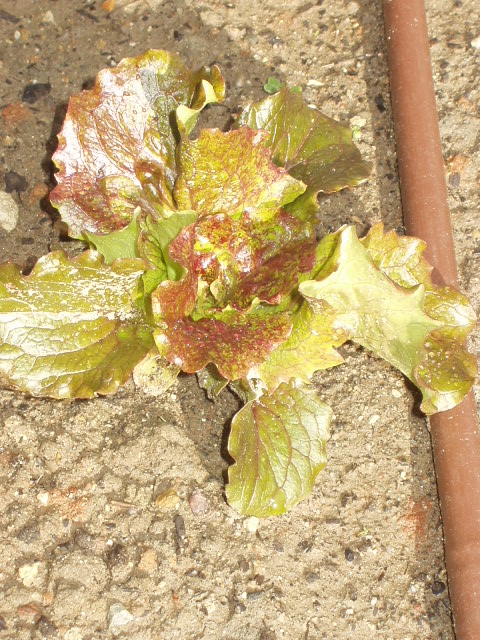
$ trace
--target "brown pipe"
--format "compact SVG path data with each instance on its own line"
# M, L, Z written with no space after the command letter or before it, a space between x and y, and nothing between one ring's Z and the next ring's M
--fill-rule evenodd
M458 281L451 226L447 202L447 192L435 101L424 0L384 0L384 14L390 75L392 104L395 127L403 212L407 233L421 238L429 244L425 256L434 265L434 280L456 286ZM480 640L480 441L476 408L472 391L461 405L450 411L430 417L433 450L444 530L446 563L452 609L457 640Z

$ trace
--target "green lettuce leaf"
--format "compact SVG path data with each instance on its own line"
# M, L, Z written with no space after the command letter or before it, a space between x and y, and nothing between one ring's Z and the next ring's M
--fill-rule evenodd
M70 261L61 250L47 255L40 259L29 276L22 276L18 267L11 264L0 265L0 374L13 386L36 396L89 398L97 394L113 393L127 380L133 369L153 345L152 328L145 324L136 304L141 276L145 267L142 260L120 260L108 267L98 253L89 251Z
M52 204L59 209L63 220L68 224L72 236L81 237L84 230L94 233L106 233L121 229L129 223L137 207L155 217L160 217L165 211L176 209L172 192L177 173L175 156L179 135L175 121L176 109L182 105L190 109L189 115L179 113L178 120L184 129L191 130L199 111L209 102L223 100L225 84L217 67L191 72L185 67L178 56L160 50L147 52L139 57L123 59L116 68L102 70L93 89L71 98L63 129L59 135L59 147L52 158L59 170L56 177L58 183L50 196Z
M179 280L166 280L161 282L151 295L151 301L153 316L156 322L180 320L193 312L197 298L198 278L194 268L194 252L195 224L183 228L175 239L168 245L168 258L171 265L175 264L184 276ZM159 249L163 256L162 241L158 239L151 248L159 261ZM155 260L155 256L150 253L150 258ZM167 274L167 267L165 263L165 277Z
M228 503L241 514L265 517L284 514L311 493L317 475L326 465L325 445L329 435L329 425L332 412L329 406L320 401L313 390L282 384L272 395L264 394L246 404L233 418L228 446L229 452L236 461L229 469L229 483L225 489Z
M233 380L245 377L247 373L253 366L258 364L279 344L287 338L291 330L291 323L287 314L270 314L266 308L258 307L249 314L241 314L229 309L212 318L205 318L195 321L190 318L165 322L155 332L154 336L159 352L171 363L188 373L196 373L211 363L216 366L220 375L226 379Z
M353 142L351 129L308 106L300 93L282 87L279 92L256 103L252 103L243 110L236 122L235 126L268 131L267 143L272 151L272 158L275 164L286 169L290 174L307 185L307 190L299 199L286 207L291 212L302 217L311 214L316 208L316 196L319 191L329 193L337 191L345 187L352 187L366 180L370 172L370 164L362 159L360 153Z
M287 340L280 345L259 365L251 369L248 374L248 378L258 378L264 383L270 392L274 390L283 382L289 382L292 378L308 383L315 371L330 368L343 363L343 357L334 349L350 338L343 329L335 327L336 314L324 301L317 304L314 312L308 303L304 302L292 318L293 325L291 333Z
M83 235L93 249L103 255L107 264L112 264L116 259L129 258L136 258L140 257L138 246L138 239L140 231L140 221L139 223L140 208L138 207L128 225L119 231L114 231L108 234L95 234L84 230Z
M180 168L180 174L175 186L175 199L179 209L193 209L198 213L199 219L218 214L225 214L237 220L246 212L252 217L266 220L272 217L281 207L294 200L305 190L305 185L271 162L271 151L265 147L268 137L266 133L244 128L226 133L216 130L202 130L197 140L183 139L178 150L178 164Z
M184 274L183 267L170 258L169 251L170 245L183 229L196 221L198 215L193 211L179 211L171 213L170 217L155 220L150 216L147 217L141 228L140 239L140 254L155 268L164 270L168 280L176 281L181 279Z
M422 410L428 414L455 406L468 391L473 382L474 365L472 356L466 352L463 343L465 333L471 325L473 313L465 299L452 290L435 287L427 276L424 263L416 269L411 265L420 258L421 248L415 240L417 255L412 245L408 249L416 257L402 260L400 250L395 258L385 258L388 275L376 265L382 263L378 229L370 241L376 248L376 262L369 251L356 236L354 227L347 227L341 233L335 250L315 280L304 281L299 286L300 293L308 299L314 310L319 301L328 303L336 315L334 325L348 334L350 338L386 360L405 374L421 390L423 397ZM410 286L405 286L407 273L421 275L421 279L411 281ZM441 352L450 356L439 364L439 356ZM388 253L390 249L386 241L383 253ZM399 274L396 282L393 278L397 270Z
M187 242L176 245L177 253L175 253L177 260L183 260L188 264L188 268L177 262L170 255L170 246L184 228L188 227L194 223L197 217L196 213L192 211L171 212L170 217L155 220L149 215L143 223L139 239L140 255L145 258L153 268L143 275L144 292L146 296L153 294L151 299L153 315L157 320L163 317L174 319L182 317L192 310L196 295L196 281L191 263L192 251L192 244L191 235L187 237Z

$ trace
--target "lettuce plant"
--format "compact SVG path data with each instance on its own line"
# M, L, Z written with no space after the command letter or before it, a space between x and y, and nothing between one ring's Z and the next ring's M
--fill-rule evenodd
M425 414L449 409L461 401L472 385L476 370L474 357L466 351L465 341L476 320L467 299L453 288L433 285L421 240L385 232L379 223L359 240L353 226L346 226L318 241L315 230L322 208L317 195L355 186L367 178L369 168L352 141L351 130L306 105L300 91L279 84L268 97L243 109L230 132L204 128L195 139L191 134L202 108L224 98L224 81L217 66L190 72L175 55L153 50L100 73L93 89L72 98L53 160L59 171L51 199L73 236L90 247L74 259L59 250L42 257L27 277L12 262L0 266L0 372L7 384L35 396L87 398L115 392L129 377L147 375L163 389L181 372L196 373L211 398L229 384L245 402L231 424L229 450L234 460L225 494L230 505L241 513L263 517L285 513L311 492L317 474L326 464L325 448L332 411L309 386L314 372L342 364L338 347L350 339L393 364L420 389Z

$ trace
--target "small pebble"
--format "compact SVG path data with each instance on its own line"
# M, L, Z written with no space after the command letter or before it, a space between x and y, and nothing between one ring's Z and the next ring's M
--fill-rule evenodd
M258 518L254 516L253 516L246 518L243 523L244 528L251 533L255 533L257 530L259 526L259 522L260 522Z
M109 629L113 634L117 634L121 632L121 627L125 626L132 622L134 618L132 614L125 608L119 603L115 603L110 606L108 617L109 621Z
M32 564L21 566L18 571L20 579L26 588L31 587L34 583L40 567L41 563L40 562L36 562Z
M360 9L360 4L359 6L358 2L352 1L348 3L347 8L347 12L352 15L353 14L357 13Z
M23 618L32 623L38 622L42 616L42 612L36 603L32 602L24 605L20 605L17 609L17 613L19 617Z
M55 25L56 24L55 21L53 14L51 10L47 10L43 16L42 17L42 23L46 24L50 23Z
M24 89L22 97L22 102L33 104L41 98L46 96L50 93L51 89L51 85L48 81L47 83L32 83L27 85Z
M115 0L104 0L104 1L101 6L103 11L108 12L108 13L114 10L116 2Z
M155 501L155 506L166 510L175 508L179 503L180 499L174 488L170 487L158 495Z
M10 232L14 230L18 224L19 214L19 208L12 196L8 193L0 191L0 225L5 231Z
M152 574L156 571L158 567L158 563L157 554L155 550L151 548L147 548L143 553L138 564L138 569L148 574Z
M210 506L208 501L200 491L196 491L192 493L189 499L189 505L192 512L194 516L202 516L207 514L210 510Z
M365 118L360 116L355 116L350 119L350 125L355 127L362 128L366 125L366 121L367 122Z
M476 49L480 49L480 36L477 37L471 41L471 46Z
M402 395L401 392L396 389L392 389L391 394L396 398L401 398Z
M175 530L177 535L179 539L184 540L186 539L186 534L185 523L183 518L181 515L177 514L174 519Z
M319 579L319 575L317 573L313 572L307 572L304 577L305 577L306 582L310 584L315 582Z
M28 188L28 183L24 176L21 175L14 171L8 171L4 177L5 185L5 189L7 193L11 193L15 191L18 195L23 192Z
M38 622L37 628L40 633L42 638L54 637L58 637L57 634L57 628L53 622L43 615Z
M221 28L224 24L224 19L221 14L217 11L211 10L201 11L200 15L201 19L205 26L213 28Z
M384 97L380 94L378 94L375 98L375 103L377 107L378 111L382 113L386 111L386 107Z
M44 506L45 506L48 504L49 500L50 497L48 492L40 492L37 496L38 501Z
M243 40L246 34L246 30L247 29L230 26L226 26L225 29L227 34L230 38L232 41L236 41Z
M461 176L459 172L455 172L451 174L450 175L448 179L449 186L453 187L454 188L458 188L460 185L461 180Z

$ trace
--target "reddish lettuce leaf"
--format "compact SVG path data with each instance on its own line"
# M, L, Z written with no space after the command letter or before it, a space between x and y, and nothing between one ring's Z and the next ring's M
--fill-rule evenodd
M177 214L171 214L167 221L153 221L145 243L141 234L142 252L152 263L159 262L159 251L165 263L174 262L183 270L184 276L180 281L177 274L168 274L169 279L177 282L162 282L162 272L158 274L158 289L152 293L152 307L156 321L179 319L193 312L196 320L206 315L209 309L223 308L229 305L239 309L248 307L256 300L275 304L296 285L298 272L310 270L314 263L314 249L313 228L281 210L281 205L290 201L303 191L305 186L271 163L269 150L264 148L264 135L245 129L227 134L214 130L203 131L196 142L183 139L179 148L178 163L181 173L175 187L175 197L179 208L190 207L198 216L197 223L184 228L170 244L171 233L159 250L160 236L166 238L164 229Z
M246 214L238 221L223 215L218 215L199 222L195 229L194 268L197 273L209 286L217 306L224 307L230 304L234 309L248 308L254 300L276 304L296 286L299 271L308 271L315 262L315 243L311 226L283 212L279 212L268 221L257 221Z
M226 488L227 499L230 505L243 515L266 517L284 514L311 493L317 475L326 465L325 445L329 435L329 425L332 412L329 406L320 401L313 390L283 384L271 395L265 394L247 403L233 418L228 446L229 452L236 461L229 469L229 483Z
M121 229L129 223L137 206L157 218L166 209L175 209L172 194L176 173L175 153L178 137L174 124L175 111L180 104L199 111L214 94L217 100L223 100L224 82L216 66L210 71L204 67L196 72L189 71L176 55L161 51L149 51L139 57L123 59L116 68L102 70L93 89L71 98L63 129L59 136L59 146L53 158L59 170L56 176L58 184L50 196L53 205L59 209L63 220L69 225L71 236L80 237L83 231L106 233Z
M153 311L158 322L164 319L179 319L191 313L198 319L228 306L237 309L248 309L253 303L264 302L276 304L296 286L299 273L311 270L315 262L316 249L311 226L281 211L268 222L253 220L246 214L238 221L222 214L215 215L183 228L169 246L169 258L182 268L185 276L178 282L167 281L162 282L152 296Z
M189 318L167 322L155 332L154 337L160 353L170 362L189 374L199 371L211 363L216 366L221 376L229 380L234 380L245 377L248 371L255 365L261 363L273 349L287 338L291 330L291 323L287 314L272 314L260 307L250 313L242 315L233 311L225 311L217 318L205 318L195 321Z

